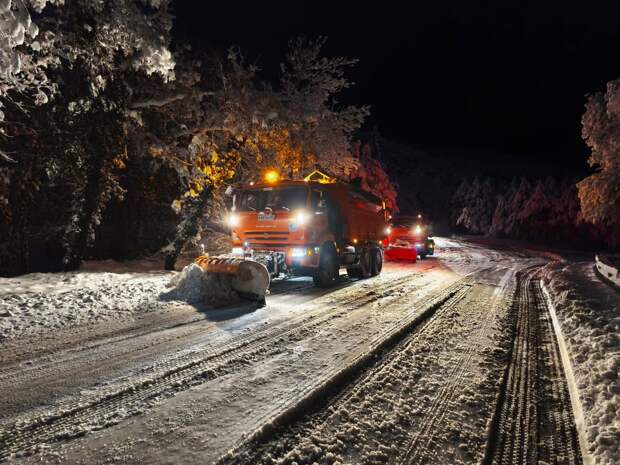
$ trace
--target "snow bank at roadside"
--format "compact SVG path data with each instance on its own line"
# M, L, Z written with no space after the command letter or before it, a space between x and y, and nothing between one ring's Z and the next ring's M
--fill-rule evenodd
M161 300L179 300L193 304L222 305L235 302L239 300L239 296L232 288L232 277L222 274L217 274L207 273L199 266L195 264L190 264L184 268L178 275L173 278L169 285L174 289L161 295Z
M158 297L165 290L174 272L134 272L116 273L97 271L78 271L60 273L35 273L12 278L0 278L0 341L21 336L27 336L92 322L96 322L129 316L137 312L145 312L155 310Z
M597 465L614 465L620 463L620 294L599 279L594 272L594 264L590 262L573 264L561 263L556 262L543 267L543 281L554 306L569 352L583 410L589 449Z
M20 337L37 335L65 328L114 319L131 318L137 314L166 309L174 301L197 305L218 306L234 303L240 300L239 295L231 287L232 276L205 273L199 266L192 264L185 267L182 272L161 271L162 263L147 260L124 262L107 260L86 262L80 271L57 273L34 273L12 278L0 278L0 342Z

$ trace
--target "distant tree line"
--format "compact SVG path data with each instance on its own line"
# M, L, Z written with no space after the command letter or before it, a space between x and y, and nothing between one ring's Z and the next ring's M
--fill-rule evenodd
M619 228L610 225L594 224L585 220L580 203L575 179L557 179L550 177L543 179L528 179L524 177L504 180L493 178L463 180L453 195L451 206L451 223L455 231L469 234L490 236L502 238L514 238L537 242L565 245L586 249L603 246L614 247L620 246Z
M608 83L605 92L598 92L588 96L582 122L582 135L591 152L588 162L593 172L583 180L567 179L513 179L508 182L490 178L484 179L464 180L453 195L451 209L451 223L455 229L470 233L568 244L589 247L595 246L620 247L620 79Z

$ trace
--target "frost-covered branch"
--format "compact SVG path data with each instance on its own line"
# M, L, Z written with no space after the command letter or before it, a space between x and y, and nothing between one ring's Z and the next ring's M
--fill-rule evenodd
M130 103L129 108L134 109L139 109L155 107L162 107L179 100L185 99L187 95L180 94L169 96L164 98L156 99L155 98L139 102Z

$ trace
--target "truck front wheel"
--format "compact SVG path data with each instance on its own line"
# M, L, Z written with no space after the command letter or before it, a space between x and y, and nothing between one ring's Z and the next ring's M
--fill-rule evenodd
M371 264L371 276L376 276L380 274L382 270L383 262L383 254L380 248L376 248L371 250L372 263Z
M314 284L318 287L328 287L334 284L338 276L339 267L335 249L332 244L325 244L321 249L321 253L319 261L319 266L313 277Z
M372 264L373 260L372 253L372 249L365 248L361 253L360 258L360 278L364 279L369 278L372 274Z

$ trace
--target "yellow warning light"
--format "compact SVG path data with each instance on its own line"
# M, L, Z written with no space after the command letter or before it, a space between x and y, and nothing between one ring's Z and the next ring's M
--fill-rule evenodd
M275 170L269 170L265 172L264 177L264 178L267 183L276 183L280 178L280 177L279 173Z

